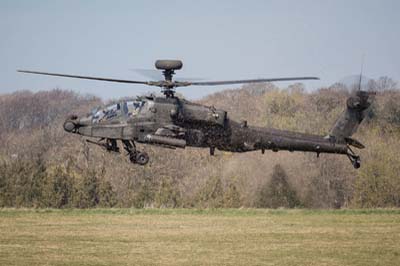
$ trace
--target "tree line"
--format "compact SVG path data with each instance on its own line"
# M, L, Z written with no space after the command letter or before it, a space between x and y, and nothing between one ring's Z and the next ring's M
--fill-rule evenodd
M140 147L148 152L152 158L150 164L144 167L130 164L128 159L123 156L109 154L99 148L88 145L83 138L65 133L61 127L66 116L72 113L82 115L103 102L94 96L84 96L68 91L56 90L45 92L19 92L0 96L0 142L0 207L73 208L116 207L221 208L255 207L262 208L338 208L347 207L362 208L385 207L400 207L400 157L396 155L400 147L400 91L396 82L389 78L383 77L370 83L369 88L377 92L373 105L355 137L368 147L360 152L363 164L360 170L354 170L345 156L323 155L318 159L315 154L282 152L276 153L268 152L264 155L254 152L246 154L234 154L217 151L216 157L210 157L206 150L192 148L172 151L157 147L149 146ZM307 93L302 84L295 84L283 89L270 84L246 85L241 89L219 92L204 98L199 102L227 110L230 117L237 120L247 119L249 124L325 135L345 107L345 101L352 89L339 84Z

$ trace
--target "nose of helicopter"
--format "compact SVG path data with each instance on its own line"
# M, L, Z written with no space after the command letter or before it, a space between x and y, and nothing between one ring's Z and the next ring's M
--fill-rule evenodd
M77 115L70 115L65 121L63 125L64 130L69 133L74 133L87 136L91 135L92 116L91 115L82 117L78 117Z
M69 132L73 132L76 128L76 124L75 124L71 121L65 121L64 126L63 126L65 131Z
M76 115L70 115L65 121L63 126L65 131L69 132L70 133L76 133L80 127L85 125L87 123L86 118L80 118Z
M76 130L79 126L78 120L78 116L74 115L70 115L65 121L63 125L64 130L71 133L76 132Z
M79 128L90 125L91 121L91 117L85 117L79 118L78 116L74 115L70 115L65 121L63 126L64 130L70 133L77 133Z
M78 125L81 126L87 126L91 124L92 122L92 116L87 116L89 117L84 117L77 119Z

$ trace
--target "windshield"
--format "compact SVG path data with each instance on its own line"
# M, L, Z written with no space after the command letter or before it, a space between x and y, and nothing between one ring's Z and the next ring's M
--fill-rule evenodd
M127 104L128 114L128 116L133 116L137 115L140 111L144 104L144 101L129 101L125 104Z
M93 110L92 112L94 113L92 117L93 119L93 123L96 123L111 119L117 116L122 115L133 116L137 115L140 111L144 104L144 101L126 101L128 102L123 102L115 104L113 104L102 109Z

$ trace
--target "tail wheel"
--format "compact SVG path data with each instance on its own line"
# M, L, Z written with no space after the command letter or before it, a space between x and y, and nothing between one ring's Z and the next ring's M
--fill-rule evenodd
M359 156L355 154L354 153L351 149L352 148L348 147L348 151L347 155L352 164L355 169L356 169L360 168L361 164L361 161L360 156Z
M149 159L149 157L147 153L145 152L138 152L136 155L136 163L140 165L144 165L148 163Z
M353 162L352 161L353 166L355 169L359 169L361 165L361 161L359 157L355 158Z

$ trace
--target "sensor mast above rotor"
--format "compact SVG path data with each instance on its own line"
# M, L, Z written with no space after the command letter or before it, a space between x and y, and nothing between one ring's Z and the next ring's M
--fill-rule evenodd
M172 81L173 75L175 74L175 70L180 70L183 66L183 65L182 61L178 60L157 60L155 63L155 68L159 70L163 70L162 72L164 76L165 80L165 83L162 83L162 86L163 92L167 98L174 97L174 88L176 84Z

